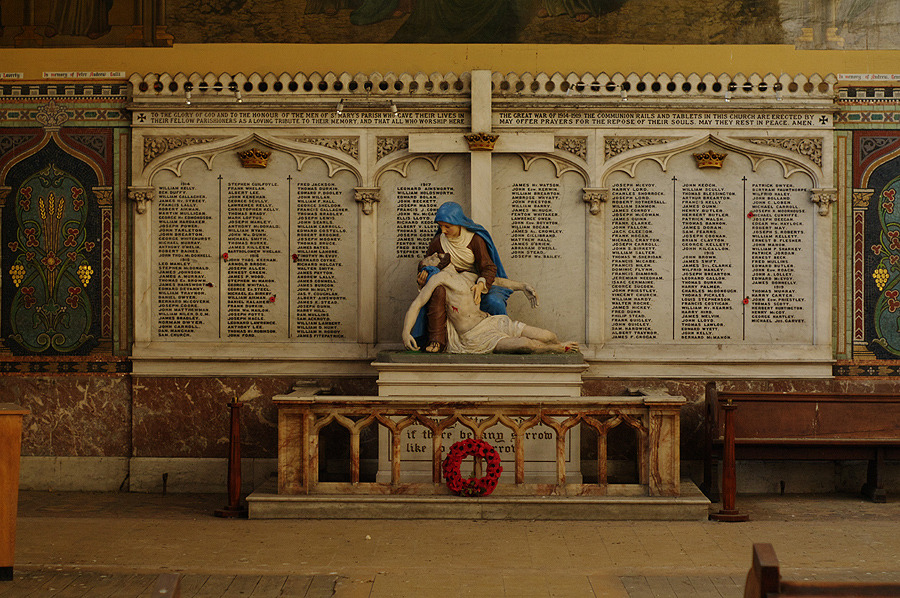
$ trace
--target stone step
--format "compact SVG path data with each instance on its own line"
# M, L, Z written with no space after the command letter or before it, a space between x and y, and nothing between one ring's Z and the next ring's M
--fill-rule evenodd
M393 519L542 520L647 520L690 521L707 520L711 503L691 480L683 479L681 483L682 495L677 497L623 496L588 496L578 497L556 496L499 496L477 497L391 495L278 495L271 486L253 492L247 498L250 519Z

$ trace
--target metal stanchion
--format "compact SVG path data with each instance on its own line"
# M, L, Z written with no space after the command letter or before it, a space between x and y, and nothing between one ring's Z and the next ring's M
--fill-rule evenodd
M215 516L226 518L236 518L247 517L248 509L240 504L241 478L240 415L241 403L236 399L229 403L230 411L230 432L228 466L228 493L229 501L227 506L214 512Z
M722 407L724 419L723 467L722 480L722 498L723 508L717 513L710 515L711 520L724 522L741 522L749 520L749 515L738 511L736 507L736 466L734 420L734 413L737 407L730 399Z

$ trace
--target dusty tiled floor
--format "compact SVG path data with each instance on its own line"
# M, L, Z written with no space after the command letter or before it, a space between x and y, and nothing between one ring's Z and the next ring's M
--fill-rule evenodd
M877 505L853 496L792 496L740 497L737 506L751 515L751 521L737 524L706 522L389 521L375 520L226 520L211 516L224 496L22 492L19 512L15 580L0 584L0 597L149 596L159 573L181 573L183 596L363 596L370 597L437 596L632 596L741 597L753 542L773 543L786 578L900 581L900 501Z

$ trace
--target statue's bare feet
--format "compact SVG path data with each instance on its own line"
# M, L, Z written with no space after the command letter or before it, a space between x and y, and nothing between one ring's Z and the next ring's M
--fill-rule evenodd
M572 341L563 343L564 351L567 352L577 352L579 349L579 343Z
M425 351L431 353L436 353L441 352L441 347L440 343L436 342L432 342L426 347Z

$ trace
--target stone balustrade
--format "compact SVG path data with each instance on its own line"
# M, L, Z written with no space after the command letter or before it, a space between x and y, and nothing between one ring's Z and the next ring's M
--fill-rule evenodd
M446 430L457 425L469 430L469 437L490 439L490 431L508 430L514 440L514 475L503 478L495 491L497 495L571 496L634 495L676 497L680 494L679 412L686 399L676 396L503 397L486 400L475 398L437 398L433 396L378 397L370 396L304 396L298 392L273 398L278 410L278 493L282 495L321 494L447 494L448 490L441 480L441 455L450 447L444 446ZM568 433L578 426L588 426L597 433L597 483L570 484L566 478L566 454ZM346 429L350 437L350 480L346 482L319 481L320 434L325 427L334 423ZM553 430L556 448L556 483L526 483L525 459L527 431L541 424ZM618 426L628 426L637 438L638 484L608 484L607 443L609 432ZM403 482L401 451L404 431L411 426L423 426L431 432L432 478L430 482ZM390 439L390 482L360 482L360 434L370 426L378 426L380 434L388 434Z

